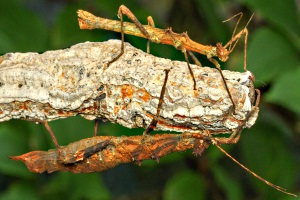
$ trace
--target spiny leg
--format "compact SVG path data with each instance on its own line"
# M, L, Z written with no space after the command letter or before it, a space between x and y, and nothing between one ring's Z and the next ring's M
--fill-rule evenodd
M190 66L188 57L187 52L187 50L183 47L182 42L174 38L173 34L172 36L172 32L171 28L169 28L164 31L166 32L164 33L169 34L170 37L172 37L174 45L175 48L181 51L184 55L188 68L193 80L193 90L196 90L196 82L193 71ZM194 55L193 54L192 58L195 59L197 63L200 63ZM182 33L183 37L186 37L187 35L186 33ZM191 52L188 54L192 54ZM200 65L201 67L201 64Z
M143 26L134 15L126 6L122 5L119 7L118 14L119 18L120 16L121 28L121 50L119 54L117 56L107 63L106 68L108 68L110 64L114 62L120 58L124 52L124 27L123 14L125 14L130 20L134 22L134 23L146 37L147 38L148 38L149 40L150 36L146 30Z
M238 25L243 15L243 13L239 13L235 15L228 19L223 21L224 22L225 22L229 21L238 16L239 16L238 20L235 26L231 39L224 47L225 48L229 47L228 48L228 54L230 54L233 50L237 44L239 40L242 35L245 35L244 40L244 70L247 71L246 59L247 55L247 48L248 32L247 27L252 19L254 15L253 13L245 26L240 32L235 35L237 28ZM233 47L232 45L233 43Z
M168 75L170 70L166 69L168 70L165 70L165 78L160 95L159 99L159 103L158 103L156 115L154 116L151 122L148 127L147 127L143 133L143 135L146 135L150 133L156 126L157 125L160 113L163 101L163 98L165 93L167 80L168 80Z
M198 59L196 57L191 51L187 50L187 52L194 62L195 64L201 67L202 67L202 65Z
M41 121L41 124L42 122L49 133L55 145L57 150L59 151L60 149L60 147L56 138L52 130L47 121Z
M188 56L186 51L185 48L183 48L183 46L181 51L183 52L186 62L188 66L188 68L192 77L194 85L193 90L196 90L196 82L193 71L190 66Z
M112 63L118 59L124 52L124 35L123 18L123 14L127 15L135 24L146 37L147 39L148 37L149 40L150 36L146 30L143 26L133 14L126 6L122 5L121 5L119 9L118 14L120 18L121 24L121 33L122 39L121 50L120 54L113 59L109 62L108 61L107 67ZM186 51L183 47L182 44L176 44L176 42L181 42L179 41L174 41L174 44L175 48L181 49L183 51L185 58L187 62L188 67L193 79L194 85L194 89L196 89L196 83L193 72L189 64L188 57L186 53ZM225 84L226 89L233 104L234 109L235 111L235 106L231 95L229 92L229 90L224 77L220 69L219 65L215 65L218 67L220 73ZM240 33L239 32L228 44L227 42L226 46L229 45L235 41L239 39L237 38ZM152 23L150 18L150 20L147 21L151 23ZM169 29L169 32L172 37L172 35L170 32L171 32ZM208 58L212 61L214 59ZM149 48L147 48L147 51L149 51ZM246 70L246 65L244 67ZM234 48L236 42L233 47ZM193 56L192 58L195 60ZM166 31L167 33L168 31L168 30Z
M254 107L258 107L259 103L260 103L261 93L259 89L255 89L256 93L257 93L256 102Z
M238 17L238 19L235 25L234 29L232 33L231 39L232 41L235 35L236 31L241 19L242 19L243 13L241 12L239 13L238 13L228 19L227 19L223 21L222 22L224 23L230 21L235 18ZM233 44L230 44L228 48L230 49L228 50L232 49L231 46Z
M117 56L109 62L108 61L107 67L112 63L116 61L124 52L124 35L123 14L127 15L130 20L134 22L134 23L146 37L148 39L147 46L147 53L151 52L150 51L150 36L146 29L143 26L130 10L125 6L123 5L119 6L118 15L120 17L121 25L121 36L122 42L121 47L121 51L118 56ZM196 90L196 83L193 72L190 66L186 52L186 51L181 44L181 50L183 51L185 58L187 62L188 67L193 79L194 85L194 90ZM147 19L149 25L153 27L155 27L154 21L152 17L150 15ZM193 53L189 52L188 52L197 65L201 66L200 62L199 62L195 56L191 55Z
M232 109L235 114L235 109L236 107L231 94L228 87L227 83L223 74L221 68L219 64L216 60L212 58L207 58L215 65L219 72L223 81L225 88L232 103Z
M247 71L248 71L247 68L247 63L246 65L247 59L247 44L248 36L248 32L247 28L244 28L243 30L238 33L235 37L224 46L224 48L227 48L228 44L229 46L234 42L233 46L231 46L231 49L229 49L228 53L231 53L235 47L240 37L242 37L242 35L246 35L244 37L244 70Z
M99 121L100 120L96 119L94 121L94 136L93 134L94 137L97 136L98 130Z
M225 61L228 59L228 55L232 52L236 45L239 39L242 35L245 35L244 50L244 70L248 72L246 65L246 58L247 52L246 52L248 33L247 27L253 16L253 14L242 31L235 35L237 27L241 19L243 14L242 13L238 13L229 19L224 21L225 22L230 20L234 18L235 17L240 16L237 22L232 35L231 40L223 47L219 42L216 47L217 54L219 58L221 61ZM196 89L196 84L194 76L192 71L189 65L188 58L186 52L187 51L197 65L201 66L201 64L191 52L182 47L182 45L181 41L177 41L173 36L174 44L175 48L179 49L183 52L188 65L189 69L194 81L194 89ZM215 65L219 72L221 76L225 86L225 88L232 103L232 109L235 114L235 112L236 106L234 102L228 86L221 69L219 63L214 59L209 56L206 57ZM167 34L168 32L172 38L171 30L167 30ZM184 32L182 35L185 37L188 35ZM228 47L230 48L227 52L226 48Z
M155 24L153 18L150 16L147 17L148 25L154 27L155 27ZM150 44L151 40L148 39L147 44L147 53L150 54Z
M190 73L192 76L194 84L194 90L196 90L196 83L193 72L189 64L188 56L187 56L186 52L188 53L193 60L195 64L201 67L202 67L202 65L199 61L194 55L191 51L186 50L182 47L181 46L181 50L185 52L182 53L184 53L185 59L187 63ZM149 25L153 27L155 27L155 24L153 18L150 16L148 16L147 21L148 21L148 25ZM150 44L151 40L148 39L147 44L147 53L150 53Z
M152 136L148 134L155 129L154 128L157 126L157 125L159 118L160 113L166 88L166 84L168 79L169 69L166 69L165 72L165 78L160 95L158 104L157 109L156 115L155 115L150 123L143 133L142 145L141 145L136 149L138 153L139 151L139 150L144 148L148 148L147 143L147 141L151 143L152 141ZM139 160L135 154L134 152L132 155L133 159L139 162ZM157 155L150 153L153 155L150 157L158 159Z
M236 144L238 141L241 133L245 125L251 117L257 113L259 108L258 108L260 101L260 90L256 89L255 88L256 93L257 93L255 105L253 106L251 110L248 114L243 124L239 124L241 125L236 129L233 132L230 136L229 138L216 138L216 141L217 139L219 143L224 144Z
M245 33L244 40L244 70L247 71L248 71L247 68L247 46L248 34L248 30L246 29L244 29L244 35Z
M226 22L238 16L239 16L239 18L236 24L230 41L224 46L223 46L219 43L217 43L216 48L217 55L220 60L224 62L228 59L228 56L233 50L237 44L241 36L245 35L244 48L244 70L247 71L246 59L247 53L247 45L248 31L246 27L247 27L253 17L253 14L251 17L248 21L246 25L240 32L235 35L237 28L238 25L241 19L243 14L242 13L238 13L232 17L222 22ZM226 89L232 103L234 113L236 107L229 89L222 72L219 64L216 60L209 56L206 57L215 65L218 70L219 71L224 83ZM225 49L228 48L229 50Z
M124 35L123 14L127 15L127 16L130 20L134 22L134 23L146 37L148 40L147 47L147 51L149 54L150 50L150 36L146 29L143 26L130 10L125 6L123 5L119 6L118 15L120 17L121 25L121 38L122 42L121 47L121 51L115 58L108 62L106 68L110 66L109 65L117 60L124 52ZM189 64L188 58L186 52L186 51L181 45L183 53L184 53L187 63L188 67L193 79L194 85L194 90L196 90L196 83L193 72ZM154 27L155 25L152 17L150 15L147 19L149 25ZM197 60L195 56L191 56L197 65L201 66L200 62L194 60ZM187 53L191 54L193 53L189 52Z
M212 143L215 144L235 144L239 141L242 130L243 129L236 129L238 130L234 130L232 134L227 138L223 137L217 138L212 138Z

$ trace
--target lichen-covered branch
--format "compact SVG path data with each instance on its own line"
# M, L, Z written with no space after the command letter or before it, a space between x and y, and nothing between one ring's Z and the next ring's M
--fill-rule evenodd
M92 43L88 42L75 45L67 49L46 52L42 54L34 53L9 53L0 57L0 122L12 119L22 119L36 121L48 121L76 115L80 115L88 119L104 118L130 128L139 127L147 128L156 112L159 98L165 76L165 70L169 68L170 71L158 123L156 128L160 130L185 131L191 131L208 130L213 134L232 132L247 127L251 127L257 118L258 108L253 105L255 100L255 92L253 84L253 75L249 72L241 73L223 70L223 73L236 106L235 113L232 109L232 104L219 73L216 69L191 65L198 87L193 91L193 81L185 62L174 61L153 56L135 48L129 44L125 43L125 53L105 70L106 64L114 58L120 52L120 40L110 40L106 42Z

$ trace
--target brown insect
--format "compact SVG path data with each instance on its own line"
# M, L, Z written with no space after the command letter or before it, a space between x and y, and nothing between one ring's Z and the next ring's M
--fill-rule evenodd
M220 138L212 137L212 134L224 133L227 132L216 128L215 132L206 130L192 130L188 125L182 124L176 128L177 123L171 124L163 124L162 127L167 127L171 130L177 130L178 128L185 128L194 133L184 133L181 135L174 135L170 134L166 135L152 136L147 134L157 126L158 122L161 118L160 114L165 94L169 71L169 69L165 69L165 77L160 92L159 101L156 110L156 114L152 115L151 121L144 132L143 136L135 136L124 138L108 137L104 137L88 139L84 142L77 142L70 146L59 148L58 144L47 122L43 122L50 133L58 149L47 152L35 152L12 158L12 159L25 161L29 168L36 172L50 171L68 171L86 173L86 172L101 171L115 166L119 164L134 161L139 162L145 159L157 159L172 152L193 148L196 154L201 154L206 147L211 143L215 145L228 156L245 169L269 185L285 193L290 194L286 192L281 188L266 181L246 168L224 151L219 145L222 144L234 144L239 140L241 129L253 125L257 116L259 101L259 91L256 90L258 95L255 104L246 116L246 119L241 119L237 128L231 129L234 133L228 138ZM174 34L170 29L164 33L166 36L171 37L172 41L181 43L176 47L183 51L187 61L187 53L192 55L191 50L186 48L179 38L189 39L187 35ZM247 36L247 28L231 38L233 39L227 44L230 50L228 54L231 52L239 38L244 34ZM113 62L116 62L124 52L124 39L125 25L123 28L123 20L121 16L122 48L122 52L116 57L109 62L107 66ZM223 75L219 68L217 67L222 77L231 100L233 102ZM206 55L211 62L217 64L217 61L213 59L211 54L207 53ZM188 62L188 66L194 82L194 87L196 87L194 74ZM119 12L124 14L128 13L124 7L120 7ZM222 46L217 44L215 49L221 49ZM82 112L81 107L74 112ZM149 24L154 25L153 21L149 20ZM121 156L121 161L119 157L110 157L116 155ZM98 161L103 161L102 166ZM150 41L154 40L146 37ZM95 113L86 113L91 115ZM97 95L95 99L99 99ZM245 125L249 122L249 126ZM211 53L215 51L211 50ZM233 107L235 111L234 103Z
M125 136L120 137L108 136L98 136L81 140L60 148L60 153L58 150L40 151L33 151L19 156L9 157L13 160L19 160L25 163L29 170L36 173L42 173L46 171L49 173L57 171L68 171L74 173L87 173L104 171L125 163L135 162L141 165L141 161L149 159L158 160L162 157L174 152L181 152L191 148L196 155L201 155L205 149L209 147L210 143L218 147L222 152L248 172L268 185L286 194L297 197L296 195L288 192L284 189L267 181L250 170L227 153L224 149L219 146L222 144L228 144L228 140L224 138L213 138L208 131L204 131L200 133L164 134L132 136L127 137Z
M190 39L186 33L179 34L173 32L171 28L165 30L159 29L154 27L154 22L151 16L148 17L148 25L142 25L130 10L125 5L121 5L118 11L118 15L121 22L117 21L94 16L94 15L86 11L78 10L78 18L80 29L96 29L96 28L120 32L122 41L120 53L113 59L107 63L107 67L121 56L124 52L124 33L148 39L147 52L149 52L149 41L156 43L168 44L183 52L188 68L193 79L194 89L196 91L196 82L193 71L190 66L188 57L188 53L197 65L201 66L200 62L197 59L192 53L192 51L205 55L215 65L219 72L224 83L225 88L231 100L233 113L235 110L235 104L226 82L219 63L212 57L216 57L223 62L227 61L231 52L232 52L240 38L245 34L244 47L244 70L248 72L246 65L246 51L248 32L247 27L253 16L253 14L246 25L239 33L235 34L237 26L239 23L243 14L239 13L229 19L224 21L225 22L239 16L239 18L233 32L231 40L223 47L221 43L217 43L216 46L204 45L198 43ZM135 23L127 23L123 21L123 14L127 15L130 20Z
M155 134L157 135L131 136L128 137L124 136L120 137L108 136L98 136L81 140L62 147L60 153L56 150L49 150L48 152L38 151L31 152L20 156L12 157L10 159L23 161L27 166L31 172L42 173L45 171L51 172L58 171L70 171L74 173L85 173L103 171L123 163L136 162L140 163L142 160L151 159L159 160L161 157L173 152L180 151L184 151L187 149L193 148L194 138L189 137L190 134Z

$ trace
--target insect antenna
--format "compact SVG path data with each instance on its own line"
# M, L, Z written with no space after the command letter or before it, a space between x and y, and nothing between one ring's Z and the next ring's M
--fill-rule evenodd
M253 175L253 176L257 178L269 186L274 188L279 191L288 195L290 195L296 197L298 196L292 193L287 192L286 189L283 188L270 182L266 180L249 169L241 163L234 158L222 148L216 143L218 142L215 142L214 145L222 152L228 157L241 167L249 173Z

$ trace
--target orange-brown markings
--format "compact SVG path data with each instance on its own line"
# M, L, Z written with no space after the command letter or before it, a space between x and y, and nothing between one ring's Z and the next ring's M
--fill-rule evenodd
M114 109L114 115L115 115L119 112L120 108L119 106L115 106ZM122 108L124 107L123 105Z
M140 98L145 102L148 102L151 98L151 97L148 92L144 89L141 89L137 90L137 93Z
M127 84L123 85L122 84L121 91L122 95L122 99L125 99L127 97L131 99L134 93L134 90L132 86Z
M58 86L59 89L65 92L71 93L75 92L75 84L77 80L78 79L73 76L68 75L68 73L66 76L65 72L62 72L60 76L59 75L59 80L61 83L62 84Z

